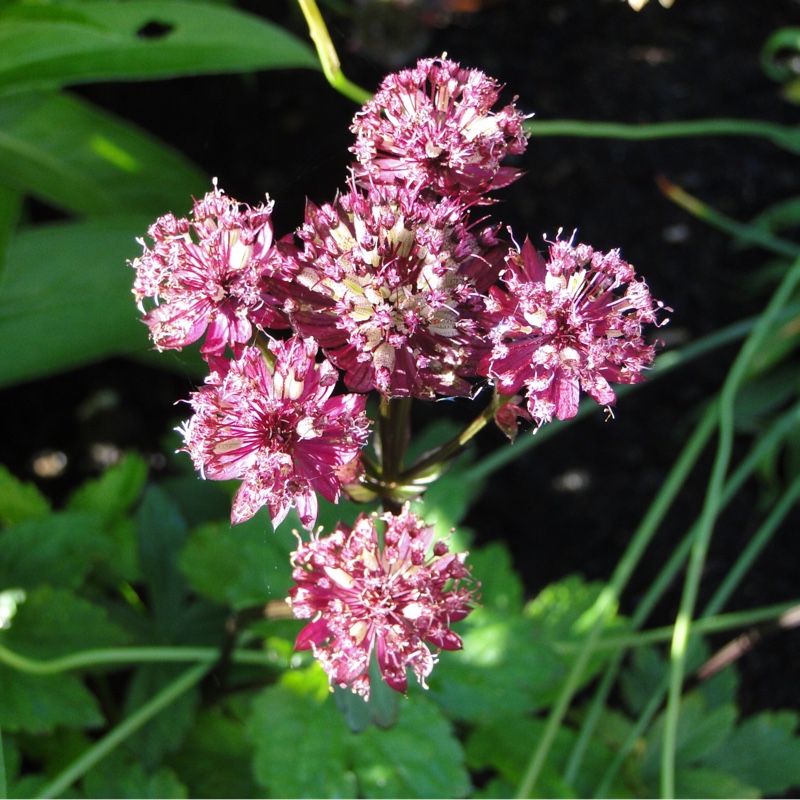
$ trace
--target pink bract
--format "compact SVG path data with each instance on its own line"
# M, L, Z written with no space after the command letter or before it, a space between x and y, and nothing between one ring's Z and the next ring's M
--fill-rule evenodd
M438 542L429 556L434 530L406 508L399 516L385 514L384 546L380 546L375 517L359 516L352 528L340 523L328 537L313 536L308 543L301 542L292 557L296 585L289 591L289 601L296 618L313 618L297 637L296 650L311 649L333 684L348 688L368 699L370 691L369 664L374 651L383 678L395 691L406 692L408 668L412 670L423 687L437 659L425 642L443 650L458 650L463 644L449 626L469 615L473 605L473 591L464 585L472 580L464 562L467 554L450 554L444 542Z
M252 208L241 205L216 188L199 201L195 201L191 217L179 219L170 214L160 217L147 231L153 242L152 249L141 241L145 252L131 264L137 270L133 290L142 312L144 298L152 298L157 304L143 316L157 349L180 349L207 335L201 351L207 355L222 355L228 345L238 355L253 333L253 326L286 327L285 320L264 301L262 275L272 273L270 265L273 239L272 202Z
M232 522L248 520L259 508L267 504L274 527L282 521L292 506L297 508L302 524L310 530L317 517L317 492L330 501L337 501L342 488L337 471L358 455L368 436L369 422L365 414L366 396L353 394L331 397L338 373L326 360L316 365L317 344L295 338L270 343L275 363L271 370L258 348L246 347L240 360L210 359L212 371L208 384L190 397L194 415L181 431L196 468L207 478L222 480L237 478L243 481L233 502Z
M511 253L501 280L506 289L492 287L486 326L493 343L491 353L483 358L478 371L496 381L498 391L507 397L524 389L527 394L527 409L536 424L573 417L577 412L581 389L602 405L612 406L616 398L609 382L632 384L645 380L641 372L652 364L656 345L646 343L641 333L644 324L657 323L656 312L664 306L652 299L645 283L636 281L633 268L614 251L604 254L584 245L560 240L551 244L547 263L539 256L528 239L519 253Z
M508 185L522 174L517 169L500 166L507 154L522 154L527 142L522 123L525 118L511 103L495 113L491 110L498 99L501 86L478 70L461 68L457 63L443 58L420 60L416 67L388 75L374 97L355 118L351 129L357 136L353 151L359 163L355 170L357 178L365 185L401 183L414 193L430 190L439 195L457 197L464 203L480 202L485 192Z

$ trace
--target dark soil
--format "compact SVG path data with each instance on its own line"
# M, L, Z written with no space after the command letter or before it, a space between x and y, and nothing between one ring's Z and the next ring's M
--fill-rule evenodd
M500 79L535 118L636 122L735 117L798 123L799 110L783 101L758 64L761 45L775 28L798 23L798 8L795 2L745 3L735 0L678 0L670 11L653 1L638 15L618 0L509 0L453 16L445 28L413 28L429 39L421 52L397 50L375 37L356 48L348 21L333 21L332 28L349 78L372 89L389 68L367 55L368 49L411 64L416 56L442 53ZM763 140L728 138L630 142L561 138L533 139L522 162L528 175L507 191L492 213L512 225L518 240L578 230L578 238L601 250L615 247L645 275L653 293L673 309L666 345L685 343L758 311L764 299L750 281L767 256L755 251L734 251L728 238L693 219L660 194L653 179L661 173L725 213L744 221L776 201L800 194L800 176L796 159ZM503 539L508 543L530 593L573 571L594 578L607 577L685 441L700 404L720 386L736 350L727 349L648 385L620 401L613 422L598 408L589 419L569 427L494 476L467 520L480 541ZM83 88L84 95L155 133L194 160L232 196L256 204L268 192L276 201L276 229L287 233L300 222L305 195L319 203L331 199L345 177L353 104L327 88L320 74L302 71ZM59 479L36 481L57 500L101 465L98 443L159 454L165 436L185 411L172 405L192 388L185 377L114 360L2 392L4 407L14 409L12 429L4 432L0 456L18 475L33 481L32 457L46 449L66 452L69 466ZM742 659L744 711L800 705L800 634L795 631L776 636ZM764 553L729 608L745 608L787 600L797 595L797 514ZM716 587L763 516L760 486L748 486L719 526L706 571L705 586ZM625 598L630 611L695 516L701 504L709 459L680 497ZM302 21L289 0L282 3L253 3L251 8L305 35ZM658 622L669 622L681 592L678 586L658 612ZM480 445L503 446L500 437L489 431Z

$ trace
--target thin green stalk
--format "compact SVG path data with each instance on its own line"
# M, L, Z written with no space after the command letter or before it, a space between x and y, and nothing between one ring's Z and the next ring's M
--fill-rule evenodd
M7 796L7 784L5 768L5 763L3 749L3 744L2 729L0 729L0 797L4 800Z
M787 302L800 281L800 258L790 268L734 362L723 385L719 399L720 416L717 452L709 481L697 536L694 542L672 642L669 691L666 711L661 763L661 795L665 798L673 798L675 790L675 761L681 693L685 669L687 647L695 604L707 552L721 504L722 491L731 456L734 432L734 405L736 396L751 363L776 321L777 314Z
M167 686L86 751L40 791L36 798L56 798L68 788L127 738L175 700L199 682L213 665L215 659L203 662L192 667Z
M800 604L800 598L792 601L749 610L705 617L694 621L692 633L704 635L749 627L770 620L777 620L786 612ZM673 626L669 625L638 632L599 638L594 648L595 652L622 650L627 650L668 641L673 637ZM578 653L583 646L583 642L567 641L555 641L552 646L556 652L563 655Z
M621 648L606 668L584 719L576 742L565 769L564 779L567 784L573 784L580 769L583 757L614 685L626 651ZM800 421L800 402L794 407L782 415L755 443L726 484L723 494L723 507L727 505L759 465L764 455L776 446ZM695 524L683 538L664 567L660 571L637 606L631 618L632 629L637 630L648 619L655 606L669 587L688 556L696 531ZM609 784L615 773L604 776L603 785ZM717 612L708 609L709 614Z
M630 124L611 122L595 122L576 120L533 120L526 122L525 127L532 137L550 136L592 138L606 138L630 140L648 140L665 138L709 136L747 136L767 138L779 146L797 152L800 141L800 132L797 127L780 125L759 120L729 119L703 119L698 120L645 124Z
M0 662L20 671L31 674L49 675L102 665L146 663L205 662L218 660L220 654L218 648L202 647L129 647L100 649L77 652L58 658L43 660L29 658L18 654L0 645ZM273 663L271 656L265 652L239 649L233 651L231 658L234 663L267 666Z
M613 780L625 760L642 736L660 707L669 687L669 675L667 675L654 690L649 701L625 740L618 749L615 759L609 766L596 792L596 797L605 797L609 791ZM800 487L800 478L792 485L767 519L759 528L750 543L758 542L758 551L751 552L750 546L739 558L731 571L740 580L746 572L741 566L744 562L751 563L767 543L796 501ZM718 588L701 614L699 620L695 620L692 627L692 636L702 632L704 625L703 621L722 606L731 592L736 588L736 584L726 582ZM796 604L791 602L790 608ZM777 606L772 609L779 611ZM778 618L783 614L777 613Z
M702 452L712 433L716 420L716 407L712 406L706 411L673 467L619 562L611 579L595 603L592 612L594 622L582 650L575 660L563 688L548 718L544 733L533 753L518 790L518 798L531 796L550 749L574 695L579 687L586 666L608 616L617 604L621 593L663 518Z
M334 89L358 104L364 104L372 97L371 93L348 80L342 72L340 62L326 26L315 0L297 0L308 26L310 36L315 45L324 75L329 83Z

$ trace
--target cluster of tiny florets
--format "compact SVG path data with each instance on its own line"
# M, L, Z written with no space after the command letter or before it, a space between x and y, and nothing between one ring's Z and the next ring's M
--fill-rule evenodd
M374 496L368 478L366 394L375 390L385 403L397 398L433 399L468 396L488 383L498 396L494 421L513 439L521 420L540 424L576 415L581 391L607 407L616 400L610 383L637 383L654 358L655 346L643 339L643 326L655 323L660 306L617 251L603 253L559 239L551 243L546 261L527 238L520 249L483 216L494 192L522 176L513 162L526 148L525 117L512 102L497 108L502 86L478 70L464 68L443 56L389 76L352 122L354 160L345 190L329 203L307 202L304 219L292 236L274 237L271 200L252 208L226 196L216 183L184 219L166 213L151 226L141 255L131 263L136 271L133 291L156 349L180 349L198 341L209 370L205 385L189 397L193 417L181 427L185 449L204 478L242 481L232 504L232 522L241 522L266 507L275 526L295 507L302 525L311 532L317 520L318 496L335 503L344 492L361 501ZM388 686L404 693L409 668L424 687L440 650L460 649L461 640L449 627L470 613L474 599L465 557L432 540L433 530L405 508L401 513L359 518L352 528L339 524L328 537L316 533L292 555L295 584L289 598L295 617L311 619L297 639L297 649L312 649L333 684L369 697L369 664L374 657Z

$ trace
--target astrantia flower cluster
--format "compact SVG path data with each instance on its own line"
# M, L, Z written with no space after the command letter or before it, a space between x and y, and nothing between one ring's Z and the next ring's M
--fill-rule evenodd
M406 508L398 515L384 514L385 529L381 547L375 517L359 516L352 528L341 524L326 538L313 537L309 543L301 542L292 557L296 586L289 591L289 601L296 618L313 618L297 637L296 649L311 649L333 684L349 688L368 699L370 690L368 667L374 651L382 677L395 691L406 692L406 674L409 667L423 686L437 659L426 644L445 650L459 650L463 643L449 626L467 616L473 604L470 575L464 564L465 554L451 554L444 542L437 542L431 551L433 529Z
M353 121L355 159L344 191L329 203L307 202L304 219L292 236L274 237L271 201L252 208L228 197L217 186L194 205L188 219L166 214L153 224L135 267L134 293L157 349L180 349L199 340L210 371L205 385L189 399L194 415L180 430L195 466L207 479L241 479L232 507L232 522L241 522L266 506L275 526L295 507L302 525L311 532L317 520L318 496L336 503L344 492L358 501L383 501L385 531L381 540L375 517L361 516L352 529L340 524L328 537L316 533L292 555L296 585L289 597L295 616L313 618L298 637L298 649L312 649L334 684L369 696L369 664L373 655L387 684L403 693L409 668L423 685L437 657L429 648L452 650L462 645L449 626L468 615L473 599L463 554L450 554L441 542L432 547L432 529L402 506L490 418L513 439L521 420L542 424L576 415L581 391L607 407L616 400L610 383L637 383L654 358L654 346L643 339L643 326L655 322L660 307L616 251L604 254L559 238L545 261L527 238L521 249L483 216L494 192L522 176L517 166L506 162L526 149L525 116L511 103L496 109L502 87L493 79L441 57L389 76ZM408 437L408 400L468 397L488 385L494 397L464 438L453 439L406 469L402 460ZM366 454L371 424L366 415L367 392L380 395L380 425L373 453Z

